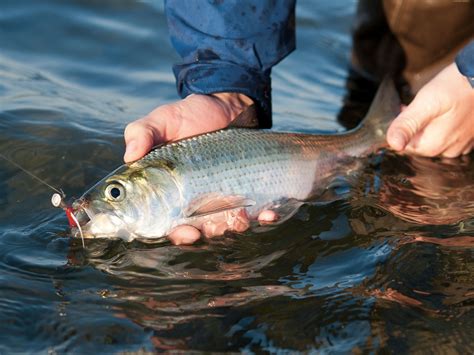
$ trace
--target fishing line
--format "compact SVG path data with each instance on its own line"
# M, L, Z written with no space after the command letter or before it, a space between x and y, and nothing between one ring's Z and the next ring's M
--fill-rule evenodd
M52 186L45 181L26 169L10 159L1 153L0 152L0 157L7 161L16 167L35 179L50 188L54 191L60 194L63 198L66 196L62 189L58 189Z
M56 192L52 197L51 201L54 206L63 208L66 212L68 219L71 218L78 230L81 237L83 249L85 245L83 232L79 222L74 214L70 210L71 208L66 205L63 200L66 196L62 189L58 189L54 187L45 181L17 163L6 157L4 154L0 153L0 157L2 158L16 167L49 188Z

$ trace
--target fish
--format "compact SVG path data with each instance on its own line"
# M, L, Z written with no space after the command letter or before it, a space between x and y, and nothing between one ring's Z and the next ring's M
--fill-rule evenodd
M255 220L261 211L271 209L289 210L297 209L303 203L317 198L340 176L347 175L353 163L387 146L385 136L390 123L400 112L400 99L392 81L385 79L380 86L366 116L356 129L334 134L316 134L290 133L244 128L229 128L183 139L158 146L139 160L119 167L88 190L72 204L73 216L85 238L120 238L127 241L135 239L154 240L164 238L176 227L182 225L198 226L203 218L231 211L244 211L250 220Z

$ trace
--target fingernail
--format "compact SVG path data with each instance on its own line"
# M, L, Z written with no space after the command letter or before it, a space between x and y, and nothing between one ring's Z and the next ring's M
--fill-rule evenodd
M133 154L137 149L137 141L133 140L126 145L126 150L124 155L124 159L127 160L126 158Z
M405 136L403 132L399 130L396 130L390 134L390 146L397 151L402 150L405 148L406 144Z

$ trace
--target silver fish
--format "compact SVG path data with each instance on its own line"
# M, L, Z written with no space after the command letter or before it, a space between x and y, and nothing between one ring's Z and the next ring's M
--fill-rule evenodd
M74 215L81 226L86 238L158 239L168 235L176 226L190 224L195 226L200 217L239 209L244 210L251 219L257 217L261 210L280 207L295 201L306 201L315 198L323 192L335 177L346 174L347 167L358 158L375 152L385 145L385 133L390 122L399 113L400 101L392 82L385 80L380 87L367 116L356 129L341 134L319 135L278 132L239 128L226 129L189 138L159 146L140 160L120 167L95 185L73 204Z

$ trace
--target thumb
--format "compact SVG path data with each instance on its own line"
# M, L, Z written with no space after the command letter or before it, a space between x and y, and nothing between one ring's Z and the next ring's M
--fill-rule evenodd
M124 156L124 161L127 163L132 162L141 158L150 151L154 144L154 137L153 130L149 126L142 123L138 121L130 123L125 130L124 135L126 146L126 150Z
M439 110L440 106L436 98L436 97L425 95L421 90L414 99L394 120L391 124L387 132L387 142L391 148L397 151L403 150L415 135L419 132L424 129L429 122L439 115Z

